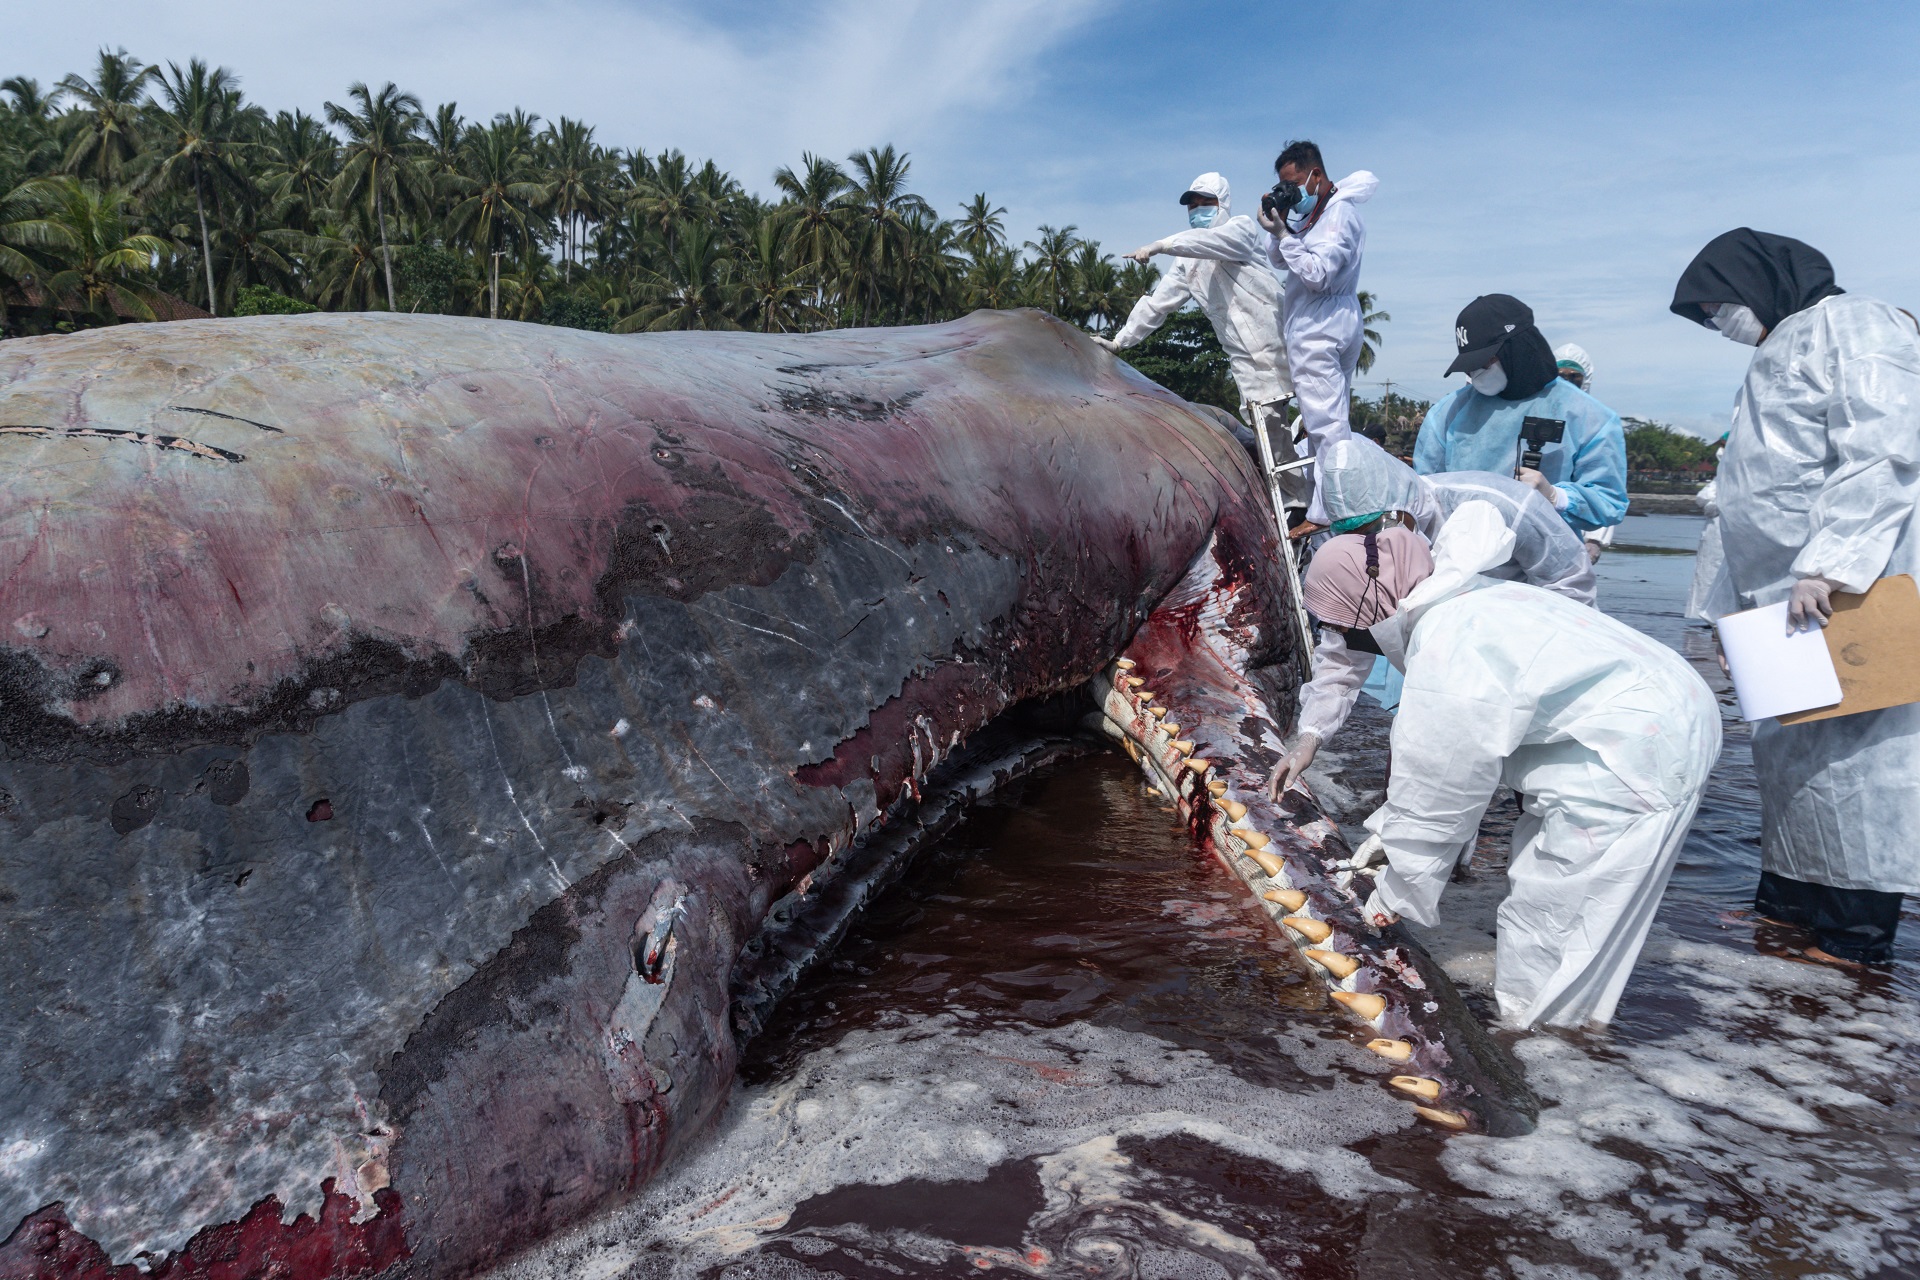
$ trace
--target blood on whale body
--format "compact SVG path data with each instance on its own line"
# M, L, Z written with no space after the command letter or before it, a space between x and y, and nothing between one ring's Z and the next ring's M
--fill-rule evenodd
M465 319L371 315L283 317L124 327L0 346L0 937L0 1232L0 1275L112 1274L140 1254L168 1277L210 1275L258 1259L294 1276L469 1273L642 1186L725 1097L742 1036L859 899L851 886L990 786L1068 750L1073 717L1095 709L1193 816L1195 835L1254 880L1248 831L1285 858L1272 883L1358 972L1321 971L1405 1058L1444 1122L1501 1132L1525 1124L1526 1090L1410 940L1371 934L1325 862L1346 852L1310 806L1276 809L1258 796L1298 678L1271 519L1243 452L1213 424L1058 322L1033 313L981 313L944 326L807 335L607 335ZM1147 676L1184 733L1159 733Z

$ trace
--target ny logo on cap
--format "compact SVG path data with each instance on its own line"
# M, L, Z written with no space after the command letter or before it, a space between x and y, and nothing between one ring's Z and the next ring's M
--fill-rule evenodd
M1468 332L1464 324L1456 327L1456 337L1458 348L1464 350L1468 344Z

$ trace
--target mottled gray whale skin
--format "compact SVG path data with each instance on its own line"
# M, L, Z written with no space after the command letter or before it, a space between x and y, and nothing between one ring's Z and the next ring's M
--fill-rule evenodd
M1146 634L1171 677L1199 583L1255 725L1219 724L1214 777L1257 791L1298 677L1270 517L1243 451L1214 425L1059 322L1026 312L981 313L941 326L804 335L604 335L502 322L380 315L281 317L133 326L0 344L0 937L0 1232L0 1275L108 1275L143 1251L174 1278L271 1263L282 1276L458 1275L482 1268L646 1182L725 1097L743 1035L791 974L791 930L878 841L906 849L953 801L1044 759L1048 729L1020 709L1097 687L1113 712L1115 658ZM1458 1028L1432 1026L1420 1049L1472 1124L1508 1105L1462 1066ZM1338 842L1294 807L1267 824L1307 875ZM1199 772L1174 769L1200 840L1222 838Z

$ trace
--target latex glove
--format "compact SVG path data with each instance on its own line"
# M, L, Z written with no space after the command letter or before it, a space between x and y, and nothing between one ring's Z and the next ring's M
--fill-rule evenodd
M1283 215L1269 212L1264 205L1257 206L1256 217L1260 225L1271 234L1277 237L1287 233Z
M1587 541L1584 545L1590 564L1596 563L1601 556L1604 549L1603 545L1597 542Z
M1363 917L1376 929L1384 928L1398 922L1398 915L1386 908L1377 890L1368 897L1362 908Z
M1099 335L1090 335L1092 341L1099 346L1110 352L1116 353L1120 350L1112 339Z
M1292 788L1315 758L1321 741L1314 733L1303 733L1294 745L1276 766L1270 785L1270 800L1279 801L1283 793Z
M1532 468L1522 467L1516 470L1516 478L1533 488L1559 509L1564 503L1556 487L1540 472Z
M1158 250L1158 242L1141 247L1121 256L1142 264L1148 263Z
M1820 576L1797 579L1788 601L1787 622L1788 634L1817 626L1824 629L1832 613L1831 592L1840 584Z
M1378 835L1370 835L1355 851L1349 863L1356 869L1361 869L1385 858L1385 844Z

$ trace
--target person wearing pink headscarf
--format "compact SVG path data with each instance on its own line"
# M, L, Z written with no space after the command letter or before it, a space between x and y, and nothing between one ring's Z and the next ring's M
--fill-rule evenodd
M1720 716L1713 695L1692 668L1671 649L1586 605L1531 585L1482 576L1511 558L1515 535L1491 504L1471 501L1454 512L1432 546L1404 527L1335 537L1319 547L1303 581L1304 600L1323 625L1343 630L1348 645L1373 649L1404 673L1405 683L1391 738L1393 762L1386 802L1365 821L1372 835L1355 855L1358 866L1384 854L1365 913L1378 926L1400 917L1431 927L1453 867L1475 840L1486 806L1503 783L1525 799L1509 855L1510 892L1498 911L1495 993L1503 1018L1520 1026L1610 1021L1642 945L1720 746Z

